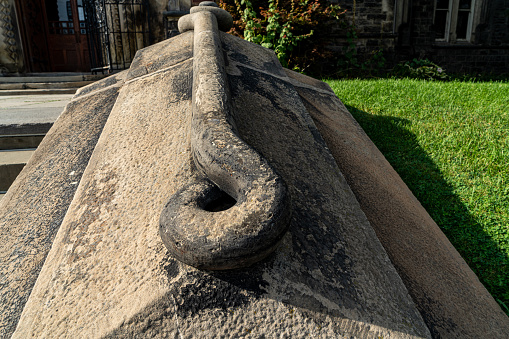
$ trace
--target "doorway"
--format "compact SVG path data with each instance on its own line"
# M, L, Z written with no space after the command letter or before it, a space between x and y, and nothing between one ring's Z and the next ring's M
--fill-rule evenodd
M83 5L83 0L17 0L17 7L24 49L25 61L28 72L90 72L89 51L87 37L87 30Z
M44 0L45 4L48 50L50 58L52 71L57 72L90 71L89 58L89 54L87 38L87 31L85 23L85 17L83 5L83 0Z

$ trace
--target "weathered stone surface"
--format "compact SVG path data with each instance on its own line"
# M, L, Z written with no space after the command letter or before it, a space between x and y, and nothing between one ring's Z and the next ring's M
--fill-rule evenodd
M92 93L96 91L104 89L111 86L117 85L121 86L126 79L128 70L124 70L124 71L114 74L98 81L92 82L92 83L77 90L73 98L75 99L82 96Z
M235 65L239 63L243 67L250 68L260 72L266 72L275 76L285 79L287 76L284 70L273 51L265 48L253 48L253 44L245 44L243 39L235 39L235 37L228 35L223 35L222 38L225 43L223 44L223 48L228 57L225 60L227 68L231 64ZM232 72L235 68L229 67L229 72ZM239 74L237 71L235 74Z
M179 20L179 26L184 30L194 29L193 58L193 108L190 133L192 160L200 175L195 181L184 187L171 197L161 215L160 232L162 240L172 256L185 263L200 269L234 269L247 267L263 259L273 251L288 229L291 212L288 190L284 181L262 156L240 138L235 131L235 121L232 110L219 31L215 13L221 14L217 19L222 19L223 30L228 30L232 25L230 13L216 7L206 7L209 11L195 11ZM218 204L224 205L226 200L231 200L230 204L217 209ZM224 15L230 19L230 25L224 20ZM212 2L203 2L209 5L217 5Z
M177 36L154 45L149 48L138 50L135 57L132 62L126 80L129 80L164 69L185 61L192 57L193 33L189 32Z
M232 28L233 24L233 19L230 13L220 8L215 2L211 1L205 1L200 3L198 7L192 7L190 10L190 14L186 15L179 19L178 23L179 31L184 32L188 30L192 30L194 26L194 18L200 18L200 16L195 16L191 15L193 14L201 12L206 12L212 14L215 18L216 24L219 30L226 32Z
M405 338L426 337L430 334L346 182L288 78L269 68L256 69L237 60L249 60L265 53L261 47L221 33L225 51L232 51L231 41L247 46L236 51L236 62L227 54L227 69L235 122L239 135L271 163L286 181L292 197L292 217L289 231L273 256L247 269L215 273L197 270L175 260L169 256L158 234L158 217L168 198L193 181L198 173L192 164L190 135L191 109L192 60L130 80L122 88L26 306L15 333L14 338L54 336L59 337L230 337L249 336Z
M475 275L401 179L340 101L331 89L318 85L314 87L317 81L294 72L288 71L298 92L335 158L337 163L388 254L403 280L433 336L439 338L507 338L509 333L509 320Z
M119 86L113 86L96 93L92 96L84 96L71 101L43 140L38 149L14 182L7 193L0 201L0 338L8 337L14 330L26 302L52 244L55 236L71 201L106 120L116 98Z

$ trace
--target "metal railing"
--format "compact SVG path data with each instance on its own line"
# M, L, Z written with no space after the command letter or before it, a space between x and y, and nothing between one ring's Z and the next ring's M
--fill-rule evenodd
M93 72L102 71L106 71L111 72L115 70L127 69L130 65L135 55L136 51L151 44L150 23L150 18L148 0L85 0L84 3L90 52L91 69Z

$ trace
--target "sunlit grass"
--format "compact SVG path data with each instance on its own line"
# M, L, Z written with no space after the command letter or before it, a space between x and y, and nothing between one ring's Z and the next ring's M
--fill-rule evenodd
M509 314L509 83L435 82L431 81L382 79L378 80L337 80L328 82L336 93L437 223L504 310Z

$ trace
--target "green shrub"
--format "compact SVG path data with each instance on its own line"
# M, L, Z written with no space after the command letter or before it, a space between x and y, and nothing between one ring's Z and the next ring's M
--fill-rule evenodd
M404 78L410 78L428 80L449 80L449 76L443 68L439 66L427 59L415 59L415 57L412 61L408 61L399 64L395 66L392 72L392 75L397 77Z
M299 71L304 71L321 61L331 58L334 54L326 48L332 24L337 24L340 20L340 26L345 11L338 6L330 4L325 0L220 0L220 6L231 13L234 18L234 26L230 33L274 50L278 58L283 66Z

